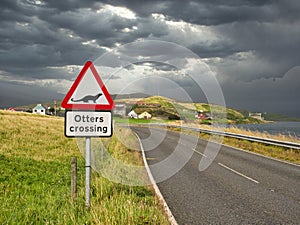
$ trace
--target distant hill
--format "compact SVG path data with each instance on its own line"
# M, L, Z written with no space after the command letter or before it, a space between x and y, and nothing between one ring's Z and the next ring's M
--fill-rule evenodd
M176 120L195 121L195 115L202 113L206 115L206 117L210 117L209 120L203 119L202 122L207 123L223 123L225 122L233 124L240 123L263 123L263 121L253 118L244 116L244 115L236 110L215 105L211 105L206 103L197 103L179 102L169 98L158 96L150 96L152 97L140 98L131 98L117 99L115 103L123 103L130 107L129 111L130 110L134 110L138 115L145 111L151 114L155 118L171 120Z
M130 94L112 94L111 96L113 100L122 99L138 98L145 98L150 97L150 95L142 93L134 93Z
M127 111L134 109L138 114L146 111L155 117L163 119L170 119L195 120L195 115L198 110L198 112L202 111L210 114L213 110L215 121L220 122L225 122L233 124L244 123L263 123L264 121L249 117L249 112L246 110L239 110L228 108L225 109L220 106L212 105L204 103L179 102L169 98L158 96L150 96L146 94L142 93L131 93L133 94L111 95L115 102L116 103L125 103L127 106ZM266 121L299 121L300 123L300 118L294 118L278 114L271 114L267 113L263 115L263 116ZM17 108L31 109L36 106L36 104L40 103L45 106L53 108L55 103L54 101L50 101L52 102L38 102L34 104L25 105L16 107ZM221 121L225 116L218 113L226 110L227 116L227 121ZM56 105L58 109L61 104L61 100L56 100Z
M46 102L39 102L31 104L19 106L15 107L18 108L31 109L35 107L38 104L42 104L44 106L54 108L55 104L58 109L61 105L61 101L63 100L54 100L56 101Z
M271 114L268 113L264 114L264 116L265 120L272 121L287 121L296 122L300 122L300 118L290 117L284 115L278 114Z

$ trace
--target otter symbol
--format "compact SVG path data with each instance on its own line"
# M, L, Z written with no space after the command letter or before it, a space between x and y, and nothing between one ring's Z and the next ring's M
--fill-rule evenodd
M92 102L96 103L96 100L103 94L101 93L94 95L88 95L83 97L83 98L76 100L75 101L72 97L71 101L76 102L84 102L88 103L90 101L94 101Z

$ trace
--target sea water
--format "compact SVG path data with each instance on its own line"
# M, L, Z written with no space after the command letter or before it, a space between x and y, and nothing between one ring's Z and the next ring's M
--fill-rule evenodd
M245 129L253 131L266 132L272 134L279 134L295 136L300 137L300 122L271 122L273 123L257 124L241 124L229 125L229 127L233 126L238 128Z

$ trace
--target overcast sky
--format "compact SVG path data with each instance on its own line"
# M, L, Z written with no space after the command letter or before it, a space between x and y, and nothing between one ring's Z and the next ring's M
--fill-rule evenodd
M139 1L131 0L125 1L65 0L61 1L51 0L0 0L0 108L16 105L22 105L32 102L38 103L48 100L63 98L86 61L98 59L125 44L142 41L154 40L175 43L195 53L201 61L207 64L219 82L225 97L226 105L240 109L285 114L300 117L300 1L296 0L222 0L184 1L180 0L158 1ZM139 63L133 66L128 66L123 70L125 74L129 71L134 72L165 74L166 80L177 80L168 78L173 74L180 74L181 84L184 76L190 83L189 78L173 67L161 64ZM163 94L168 92L164 85L175 88L158 76L156 83L156 94ZM197 99L197 91L184 87L192 99ZM115 93L116 85L110 86L108 81L107 89ZM144 49L135 48L135 55L141 55ZM133 84L142 86L142 79ZM117 76L126 76L118 71Z

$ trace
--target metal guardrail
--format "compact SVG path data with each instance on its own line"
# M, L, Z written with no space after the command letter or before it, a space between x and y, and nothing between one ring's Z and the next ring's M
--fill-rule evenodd
M184 126L171 125L165 124L148 123L144 125L156 126L171 127L184 129L211 134L218 135L226 137L230 137L249 141L261 143L271 145L288 148L293 149L300 150L300 143L282 141L273 139L257 137L255 136L250 136L226 132L211 130L203 129L199 128L195 128Z

